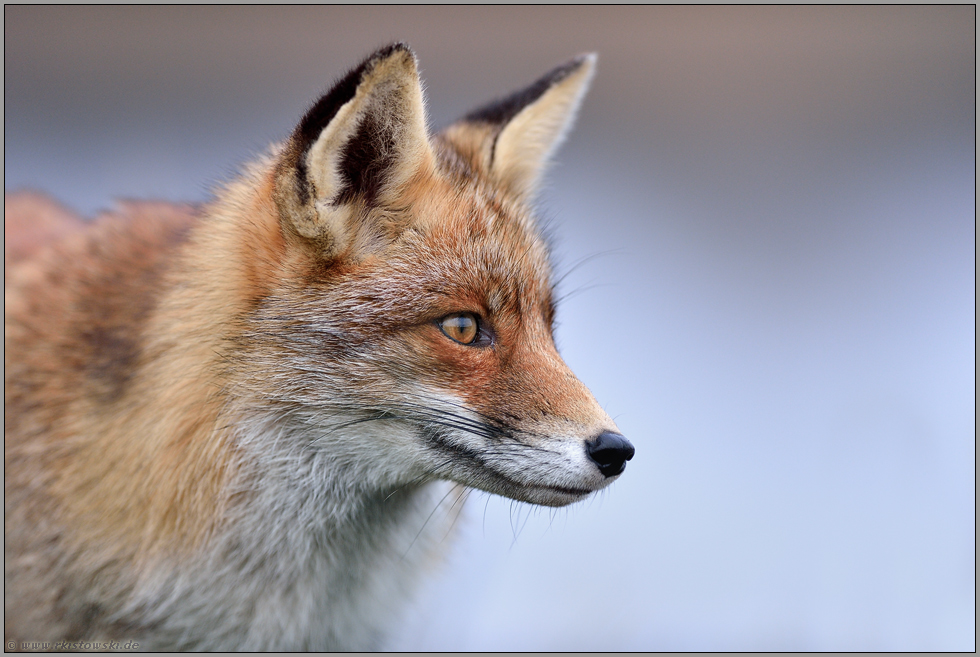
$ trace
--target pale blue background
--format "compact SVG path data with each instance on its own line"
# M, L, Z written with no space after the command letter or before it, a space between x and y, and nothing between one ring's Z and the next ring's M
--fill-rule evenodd
M477 104L519 87L581 51L600 52L597 80L542 199L563 269L595 253L566 280L558 336L563 355L638 448L622 480L594 500L554 513L474 493L457 541L392 640L392 648L455 650L975 650L975 10L973 6L919 7L318 8L5 8L5 187L38 187L89 215L121 196L203 200L211 183L230 177L239 164L286 134L319 91L375 47L396 38L411 43L420 58L434 125L442 125Z

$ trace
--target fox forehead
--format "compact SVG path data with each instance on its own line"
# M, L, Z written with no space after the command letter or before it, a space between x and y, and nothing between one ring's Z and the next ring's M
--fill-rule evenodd
M409 324L458 311L472 311L494 318L536 316L550 326L553 312L549 247L536 227L527 207L504 196L476 176L463 177L449 172L418 182L405 192L403 205L397 213L387 212L385 219L406 226L381 249L356 263L340 263L323 271L315 285L332 291L331 312L355 311L361 318L380 322ZM362 223L376 226L384 222L377 220Z

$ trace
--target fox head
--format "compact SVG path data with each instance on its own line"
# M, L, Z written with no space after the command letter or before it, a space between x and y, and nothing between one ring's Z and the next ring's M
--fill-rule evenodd
M568 131L595 69L595 55L585 55L553 70L526 89L473 112L434 136L429 133L415 56L407 46L395 44L375 52L315 103L275 157L269 187L282 247L275 262L276 280L256 303L240 334L237 361L251 403L287 420L304 437L297 450L316 453L332 471L348 473L346 480L396 486L437 477L530 503L559 506L579 500L616 479L635 450L560 357L553 342L554 300L548 249L537 228L529 205L547 162Z

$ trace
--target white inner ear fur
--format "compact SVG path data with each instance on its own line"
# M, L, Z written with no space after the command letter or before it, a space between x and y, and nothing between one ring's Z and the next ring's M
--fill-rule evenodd
M534 193L549 159L564 139L572 125L595 71L596 55L591 53L584 57L583 65L547 90L538 100L524 108L507 124L499 135L495 145L491 170L495 177L519 195L527 197Z
M409 180L424 166L433 166L434 159L429 142L423 96L414 60L410 54L400 51L377 64L364 75L353 98L342 106L308 151L306 157L307 176L314 186L317 219L316 234L330 233L336 250L343 250L349 241L348 209L336 204L336 200L346 183L340 169L345 147L356 135L362 123L368 115L392 133L394 153L390 153L391 165L386 171L377 201L391 201Z
M335 116L310 148L306 156L307 175L314 188L317 202L330 201L335 198L340 191L344 182L339 169L340 160L343 155L344 146L355 136L364 114L365 96L362 92L363 84L353 98L341 107Z

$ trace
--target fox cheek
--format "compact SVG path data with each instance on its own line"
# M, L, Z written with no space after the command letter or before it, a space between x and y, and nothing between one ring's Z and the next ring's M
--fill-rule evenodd
M453 342L436 329L431 332L436 334L427 346L427 355L433 375L433 384L463 398L467 404L473 407L486 398L487 390L492 387L499 369L496 356L491 349L463 345Z

